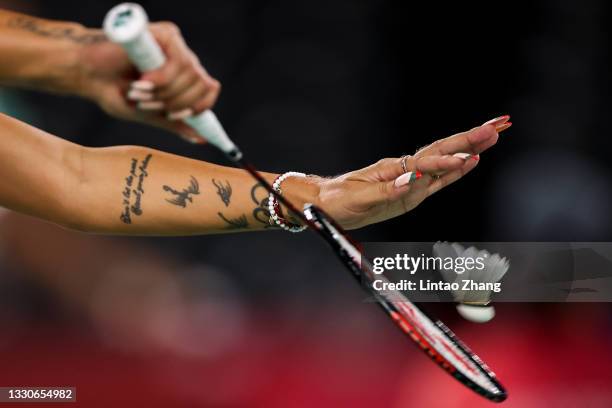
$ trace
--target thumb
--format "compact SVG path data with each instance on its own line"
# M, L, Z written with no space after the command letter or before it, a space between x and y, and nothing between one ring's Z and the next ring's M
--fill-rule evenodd
M422 179L423 175L421 171L416 170L416 171L407 172L401 175L394 180L386 182L387 186L386 189L389 195L389 199L393 201L394 200L405 194L409 191L414 188L415 183Z

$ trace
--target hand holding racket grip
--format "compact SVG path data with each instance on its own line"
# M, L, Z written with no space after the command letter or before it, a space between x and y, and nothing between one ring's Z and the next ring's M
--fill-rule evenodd
M148 29L149 21L145 11L140 5L133 3L123 3L116 6L107 13L103 25L105 33L110 40L122 46L126 51L130 59L142 73L160 68L165 62L165 55ZM196 132L225 153L233 160L239 160L242 155L240 151L228 136L214 113L209 109L198 115L185 119L186 123L192 127Z

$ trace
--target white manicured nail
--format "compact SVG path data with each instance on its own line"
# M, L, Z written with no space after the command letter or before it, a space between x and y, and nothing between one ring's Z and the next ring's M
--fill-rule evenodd
M144 91L152 91L155 87L155 86L152 82L144 80L139 80L131 83L131 87L134 89Z
M193 111L191 108L187 108L180 111L170 112L167 116L169 120L180 120L185 119L192 116L193 115Z
M415 171L417 172L408 172L400 176L395 180L394 184L396 188L399 188L407 185L421 178L423 174L419 171Z
M161 110L165 107L164 102L160 101L142 101L137 104L138 109L144 110L155 111Z
M193 144L203 144L204 142L204 140L202 138L189 136L183 135L181 135L182 138L188 142L189 142Z
M127 95L128 99L135 101L151 101L153 98L153 94L149 92L146 92L134 89L131 89L128 93Z
M456 153L452 156L460 159L467 160L472 157L472 154L466 153Z

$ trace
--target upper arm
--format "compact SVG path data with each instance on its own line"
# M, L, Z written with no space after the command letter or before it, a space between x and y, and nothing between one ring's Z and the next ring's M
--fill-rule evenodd
M10 117L0 114L0 205L24 213L62 224L67 223L73 210L70 198L79 189L83 147L69 142L42 131Z

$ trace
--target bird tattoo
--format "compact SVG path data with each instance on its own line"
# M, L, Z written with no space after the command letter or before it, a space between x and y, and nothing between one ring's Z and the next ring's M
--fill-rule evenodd
M170 193L176 197L169 199L165 199L169 203L186 209L187 202L193 203L193 195L200 195L199 187L199 183L195 177L191 176L190 185L186 188L181 191L176 190L168 185L163 185L163 190Z
M227 208L229 205L232 192L232 188L228 181L226 179L226 183L225 185L220 181L218 182L214 179L212 179L212 183L214 184L217 189L217 193Z

